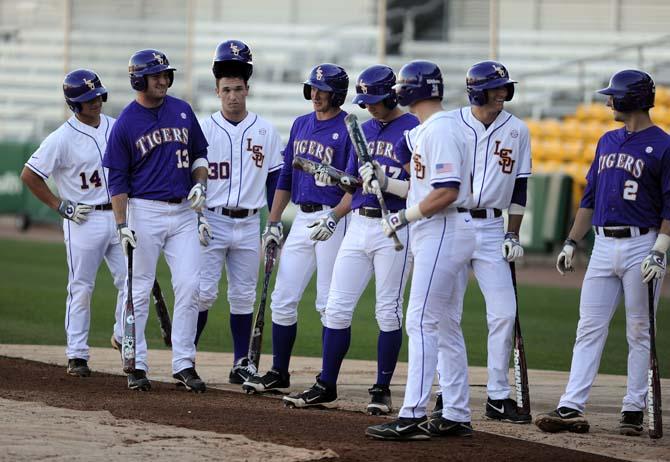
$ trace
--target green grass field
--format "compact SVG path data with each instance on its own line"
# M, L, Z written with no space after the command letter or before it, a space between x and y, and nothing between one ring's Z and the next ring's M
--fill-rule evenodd
M0 254L2 258L0 271L0 343L41 344L63 345L65 341L64 326L67 268L63 244L38 243L7 240L0 240ZM578 314L579 290L520 285L519 292L522 325L529 367L536 369L569 370ZM486 362L486 326L483 297L474 283L466 294L463 323L470 365L484 366ZM90 340L90 346L108 346L113 324L115 292L107 267L102 265L92 301L92 314ZM377 327L373 312L375 292L368 287L357 308L353 325L352 344L347 357L353 359L376 359ZM320 356L321 325L313 305L315 294L314 284L309 284L299 308L300 314L298 337L294 351L295 355ZM624 308L620 307L614 317L600 368L600 373L625 374L627 351ZM210 351L231 351L232 347L228 324L228 309L225 297L221 297L210 314L208 326L201 340L200 349ZM670 377L670 365L667 354L670 350L670 300L662 299L658 315L658 331L657 348L663 377ZM152 311L148 326L147 337L150 348L163 348L155 316ZM169 305L172 306L169 270L162 260L157 274ZM265 352L271 352L269 314L263 348ZM401 355L401 360L407 361L406 340ZM226 295L225 277L221 284L220 293Z

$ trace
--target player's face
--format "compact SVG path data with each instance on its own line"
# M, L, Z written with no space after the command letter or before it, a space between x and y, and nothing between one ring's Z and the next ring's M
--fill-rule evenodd
M331 102L331 93L320 90L314 87L311 87L311 99L315 111L324 113L329 111L332 109Z
M146 76L147 83L146 96L151 99L162 99L166 96L167 92L170 82L170 71L164 71L159 73Z
M242 78L223 77L218 80L216 92L218 97L221 99L222 110L224 114L238 115L246 112L246 98L248 95L248 86Z
M91 100L84 102L80 103L81 107L80 115L84 117L91 118L96 118L100 116L102 108L103 103L102 96L98 96Z
M608 97L606 105L612 109L614 120L618 122L625 122L627 119L626 113L620 112L614 109L613 102L613 96L608 96Z
M386 121L392 111L385 105L383 101L373 104L365 104L366 108L371 115L376 119L382 121Z
M506 86L496 88L487 90L487 102L486 106L491 110L500 111L503 109L505 101L508 95L508 90Z

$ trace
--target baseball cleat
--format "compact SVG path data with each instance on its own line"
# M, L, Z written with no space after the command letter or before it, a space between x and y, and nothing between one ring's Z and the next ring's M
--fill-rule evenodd
M87 377L91 375L91 371L87 364L87 360L79 358L72 358L68 360L67 373L69 375L81 377Z
M620 434L628 436L638 436L642 434L643 430L643 411L622 411L621 417L619 429L620 429Z
M473 430L470 422L457 422L446 419L440 416L440 417L431 418L428 423L428 429L432 437L433 436L448 436L471 437L473 434Z
M242 385L252 377L258 375L257 369L253 363L246 357L240 358L231 370L229 376L229 383Z
M370 395L370 401L367 407L367 413L371 415L384 415L389 414L392 410L391 392L388 386L375 384L368 391Z
M173 374L173 378L177 381L177 386L184 386L188 391L192 391L195 393L204 393L206 390L206 386L197 373L194 367L190 367L178 372Z
M486 405L485 417L490 420L495 420L519 424L528 424L532 422L532 416L529 414L519 414L517 404L514 400L509 398L501 400L493 400L488 397Z
M146 375L145 371L140 369L136 369L127 375L128 384L128 388L132 390L149 391L151 388L151 384Z
M387 423L368 427L366 431L366 436L373 438L387 440L428 440L431 436L428 426L429 421L426 416L419 418L400 418L394 421Z
M436 401L435 406L432 412L431 413L431 417L433 418L437 418L442 417L443 403L442 394L443 393L439 392L436 395Z
M566 407L560 407L555 410L547 414L543 414L537 417L535 421L536 426L543 431L552 433L556 432L567 431L577 433L587 433L589 430L589 425L583 414L576 410Z
M310 388L302 392L283 397L283 402L286 407L295 408L315 407L328 408L332 408L336 407L337 393L335 387L330 387L318 380L311 388Z
M271 391L279 391L287 389L290 387L290 375L288 372L282 373L274 369L270 369L264 376L256 375L249 378L243 385L243 389L248 393L261 393Z

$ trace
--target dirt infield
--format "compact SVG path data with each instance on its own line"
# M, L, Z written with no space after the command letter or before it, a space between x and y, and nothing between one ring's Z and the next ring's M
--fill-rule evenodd
M106 411L118 420L107 423L101 433L116 432L115 426L126 427L132 425L132 420L176 427L178 431L162 435L154 431L153 444L142 448L155 451L152 458L176 458L180 460L242 460L246 457L243 451L246 446L255 461L256 445L268 451L267 443L279 445L277 459L290 460L334 459L352 461L383 460L387 461L434 460L468 461L479 460L508 460L597 461L614 460L605 457L479 432L472 438L438 438L425 442L397 443L374 441L364 437L365 427L383 420L360 413L344 411L286 410L276 399L211 389L206 394L197 395L178 390L173 384L154 382L154 388L150 393L132 392L125 389L125 377L96 373L85 380L67 376L61 367L25 360L0 357L0 368L3 372L3 379L0 383L0 397L11 400L43 403L47 406L85 411ZM222 435L241 435L257 443L242 444L231 437L229 442L221 438L217 445L238 447L236 455L214 452L205 458L174 441L193 437L186 429L194 430ZM116 441L116 453L124 453L123 448L138 446L147 437L143 426L135 424L136 432ZM9 406L3 406L1 433L6 434L20 421L25 426L27 415L11 417ZM65 439L87 439L83 432L70 434L59 425L51 429ZM47 411L32 407L32 414L40 422ZM33 459L14 452L12 460ZM86 432L93 436L95 423L86 426ZM286 446L310 451L296 450L294 454L286 453ZM101 458L102 454L88 453L89 459ZM70 419L77 419L80 414L68 412ZM59 459L69 454L53 454L49 456ZM34 438L27 429L24 438ZM217 444L212 444L209 449L215 451ZM207 440L207 433L197 437ZM142 455L133 452L135 459Z

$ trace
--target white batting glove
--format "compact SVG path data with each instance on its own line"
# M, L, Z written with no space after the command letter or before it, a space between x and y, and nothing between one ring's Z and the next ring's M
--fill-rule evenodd
M199 238L201 246L208 246L210 241L212 238L211 228L203 213L197 213L197 225Z
M315 180L320 183L330 186L334 185L337 183L329 176L326 170L327 169L320 169L322 168L318 169L314 175Z
M328 214L316 220L306 227L310 228L314 228L310 235L310 240L321 241L327 241L334 233L339 220L335 215L334 211L330 211Z
M190 206L192 209L199 210L205 205L206 197L206 184L200 183L196 183L191 189L186 199L192 202Z
M64 218L72 221L77 224L81 224L87 221L87 214L93 210L93 207L89 205L81 204L68 200L62 200L58 208L58 213Z
M505 234L504 241L502 245L502 253L505 260L509 262L513 262L520 258L524 256L524 250L520 243L519 238L517 234L513 232L509 232Z
M385 191L388 184L388 179L381 165L376 160L371 162L366 162L361 165L358 170L360 176L363 181L362 188L364 194L377 194L377 189L373 180L376 178L380 191Z
M561 252L559 253L556 265L558 272L563 276L567 271L574 272L573 261L574 254L576 247L576 241L569 239L565 239L564 246Z
M659 251L651 250L648 256L643 261L641 265L641 271L643 282L648 283L653 280L662 278L666 269L665 254Z
M385 235L389 237L398 230L406 226L409 222L406 217L406 213L405 208L396 213L389 214L381 220L382 227Z
M118 235L119 233L120 242L124 253L127 257L129 247L136 248L137 244L134 231L129 229L126 223L121 224L117 225Z
M281 242L283 237L283 226L281 222L268 222L262 234L262 245L263 249L267 249L268 245L272 242L277 246L281 246Z

